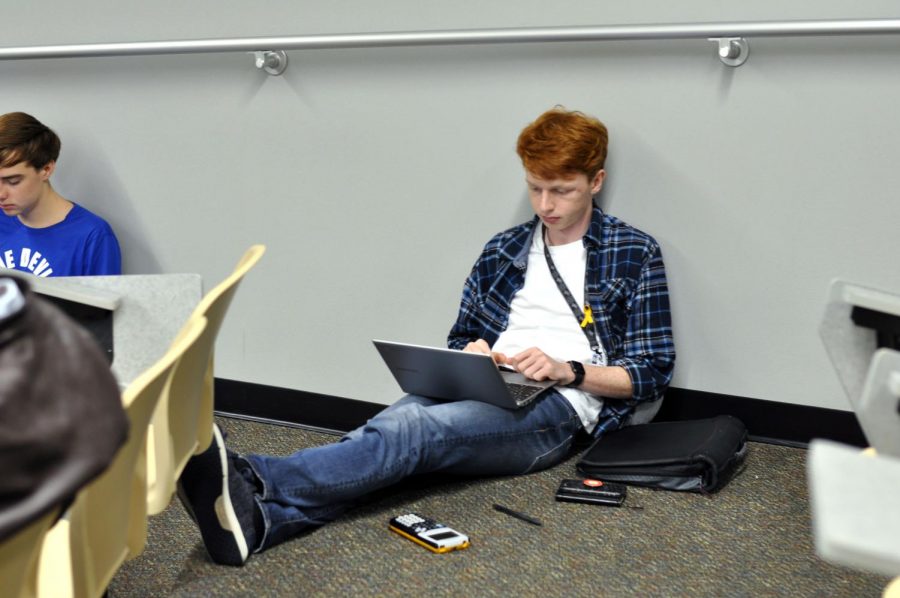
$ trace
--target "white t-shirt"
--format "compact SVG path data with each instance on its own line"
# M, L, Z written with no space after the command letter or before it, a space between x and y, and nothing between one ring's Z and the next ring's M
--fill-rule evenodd
M512 356L531 347L537 347L553 359L564 362L572 360L590 364L593 353L586 337L569 306L553 279L544 255L544 243L541 234L535 233L530 247L524 285L512 299L508 326L491 349ZM584 285L586 262L586 250L581 239L572 243L550 247L550 253L555 266L578 304L584 305ZM603 399L577 389L557 386L557 390L570 402L588 433L592 431L603 404Z

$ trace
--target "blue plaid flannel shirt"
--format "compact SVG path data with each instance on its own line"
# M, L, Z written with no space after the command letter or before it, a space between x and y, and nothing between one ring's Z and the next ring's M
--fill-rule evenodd
M675 357L668 293L664 265L659 246L652 237L605 213L595 206L588 232L583 238L587 251L585 292L611 366L622 366L629 374L634 388L631 400L606 399L593 434L597 437L622 426L638 402L660 400L671 380ZM448 336L448 347L462 350L467 343L482 338L492 346L507 326L512 298L523 285L532 236L539 222L535 219L500 233L487 243L464 285L458 317Z

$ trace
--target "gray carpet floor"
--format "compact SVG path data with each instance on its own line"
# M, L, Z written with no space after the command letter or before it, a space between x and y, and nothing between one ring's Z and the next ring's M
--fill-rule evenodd
M556 502L553 494L561 478L575 478L575 458L547 471L516 478L418 480L386 493L331 524L252 557L243 568L219 567L208 559L196 529L176 498L166 511L150 519L148 544L143 554L124 565L109 588L110 597L207 596L441 596L462 595L485 596L791 596L878 597L889 579L828 564L813 553L805 470L806 450L751 442L746 469L725 488L713 496L629 488L627 503L642 510ZM229 434L229 445L240 452L283 454L336 440L334 436L285 427L218 417ZM471 548L441 555L431 553L387 530L390 517L412 511L428 515L471 536ZM533 526L492 510L493 503L500 503L543 520L543 527Z

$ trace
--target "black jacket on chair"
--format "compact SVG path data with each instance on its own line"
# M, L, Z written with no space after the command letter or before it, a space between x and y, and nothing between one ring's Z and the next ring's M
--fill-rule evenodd
M117 383L99 346L87 332L53 305L32 293L27 282L19 277L0 276L0 281L14 281L24 300L0 316L0 541L51 510L69 502L79 490L105 469L127 437L128 427ZM0 288L0 295L15 292L14 288Z

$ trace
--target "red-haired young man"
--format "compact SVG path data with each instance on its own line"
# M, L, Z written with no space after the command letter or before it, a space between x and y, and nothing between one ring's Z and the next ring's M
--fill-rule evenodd
M525 407L514 411L477 401L446 402L409 394L334 444L306 449L287 457L235 454L226 448L222 432L216 426L212 446L189 462L179 483L179 496L193 515L212 560L222 564L242 565L249 556L333 519L368 494L415 474L430 472L474 476L523 474L550 467L569 456L577 436L599 436L631 422L636 409L657 404L670 381L675 359L665 273L659 246L650 236L601 211L592 199L602 188L607 147L607 129L595 118L558 108L546 112L521 132L517 148L525 169L526 182L535 218L493 237L484 248L465 283L459 313L448 337L449 348L486 353L535 380L556 380L559 384Z

